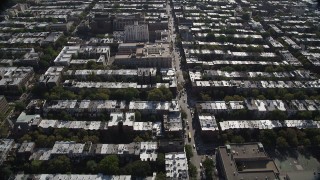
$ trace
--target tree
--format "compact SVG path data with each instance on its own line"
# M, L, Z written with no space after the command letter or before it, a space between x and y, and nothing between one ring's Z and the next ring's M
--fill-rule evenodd
M203 167L205 168L206 179L212 179L213 175L213 172L214 164L213 160L212 160L208 158L207 157L203 163Z
M290 145L290 146L294 147L298 146L299 142L298 143L297 133L295 129L291 128L287 128L286 131L286 135L285 133L287 141Z
M163 101L167 100L168 101L172 99L173 98L173 94L172 93L169 89L164 86L160 86L159 88L156 88L148 92L148 100L151 101Z
M158 88L154 89L148 92L148 98L146 98L150 101L163 101L164 99L163 94L160 89L156 89Z
M2 166L0 170L1 178L4 179L9 179L10 177L13 173L12 169L11 171L12 167L9 165L5 165L7 166Z
M255 89L253 89L251 95L252 93L252 97L257 98L257 97L260 93L259 90Z
M162 153L158 153L157 159L156 162L157 169L158 173L160 171L165 172L165 155Z
M273 89L267 89L267 98L270 99L275 99L276 94L277 94L275 90Z
M89 160L88 162L87 160L86 167L87 171L90 173L96 173L98 168L98 164L93 160Z
M275 110L269 113L269 118L272 120L285 120L287 119L287 115L286 113L282 111L277 109L278 110Z
M165 174L162 172L158 172L156 175L156 180L166 180L166 174Z
M271 130L267 129L269 130L263 130L259 132L261 132L259 136L259 140L267 147L274 147L276 145L276 141L277 135L274 131L275 130L269 129Z
M37 145L37 146L42 147L48 147L47 136L45 135L39 135L38 137L37 135L35 142Z
M172 100L173 96L172 92L167 88L164 86L160 86L159 88L162 92L164 96L165 100Z
M135 161L126 165L123 169L124 172L121 173L126 174L130 174L134 176L142 177L146 177L147 175L151 174L151 168L148 162L144 161L137 160L139 161Z
M185 148L187 159L189 160L193 157L193 153L191 145L187 144L186 146L185 144Z
M70 159L66 156L62 155L64 156L59 156L53 159L48 162L48 172L53 174L58 173L66 173L70 171L71 169L71 164Z
M215 36L213 32L212 34L211 32L207 34L206 37L206 41L211 42L215 40Z
M28 134L24 134L26 135L22 135L24 136L20 138L20 142L24 142L25 141L29 142L32 141L32 137Z
M316 146L320 146L320 135L318 135L312 138L312 143Z
M204 93L200 93L201 97L202 100L205 101L210 101L211 99L210 95Z
M135 121L139 122L140 120L141 122L141 115L140 111L135 111Z
M190 162L188 166L189 176L195 178L197 177L197 169L195 165L194 165Z
M289 146L285 138L281 137L278 137L276 141L277 147L282 148L288 148Z
M242 136L238 135L236 136L234 136L231 141L233 143L244 143L245 141L245 140Z
M181 117L182 119L186 119L187 117L187 113L183 110L181 110Z
M109 155L107 156L99 162L99 166L100 172L104 173L109 175L118 174L119 170L119 160L117 156L115 155Z
M284 95L284 99L287 100L293 100L294 99L294 95L291 93L287 93Z
M145 140L140 137L141 136L136 136L133 141L136 142L143 142Z
M24 110L26 108L26 104L24 102L20 101L16 101L15 104L15 110L20 112Z
M251 13L247 12L242 15L242 19L247 21L250 20L250 14Z
M41 165L43 165L43 161L37 160L33 160L31 163L31 169L32 173L37 174L39 174L41 171L43 166Z
M300 90L301 91L297 91L299 92L294 93L294 98L300 100L306 99L307 95L306 97L306 93L304 93L304 92Z
M297 115L299 119L312 119L312 112L310 111L302 111L297 113L299 114Z
M125 89L119 89L115 91L112 93L112 97L113 99L122 100L131 101L135 98L138 98L139 96L139 91L136 89L132 88L129 88Z

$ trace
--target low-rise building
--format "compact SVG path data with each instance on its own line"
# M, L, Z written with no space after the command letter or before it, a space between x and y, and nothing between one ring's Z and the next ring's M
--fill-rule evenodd
M56 66L68 66L71 64L83 64L87 63L92 60L98 63L101 61L101 63L105 65L108 60L109 60L110 56L110 50L109 46L89 46L83 45L85 46L65 46L61 51L57 57L55 58L54 62ZM72 60L74 57L84 57L84 59ZM74 61L76 62L71 62Z
M124 28L124 42L148 42L149 40L149 35L148 24L139 24L138 21L135 21L133 25L125 25Z
M39 114L29 115L28 116L25 112L21 112L21 113L17 119L15 123L15 130L22 133L26 133L32 126L35 126L39 124L41 120L41 118Z
M0 85L0 91L4 93L12 94L14 93L15 94L23 92L24 89L27 89L29 82L32 78L34 74L33 68L31 67L0 67L0 78L1 76Z
M268 156L264 150L262 143L247 143L245 144L227 144L226 146L222 146L218 147L217 152L217 164L219 168L224 179L232 180L251 179L278 179L279 173L278 167L272 159Z
M112 175L94 174L15 174L17 175L13 176L13 180L32 179L48 179L46 180L53 179L60 179L77 180L81 179L100 180L132 180L136 178L137 177L133 177L130 175ZM142 177L143 179L148 180L154 180L156 177L156 173L154 172L152 176Z
M8 156L9 156L10 152L14 146L15 144L14 140L12 139L0 139L0 165L1 165L6 161Z
M1 94L0 99L0 114L3 115L8 111L9 107L9 105L4 95L3 97Z
M166 177L168 179L188 179L188 163L187 158L185 152L177 152L175 153L166 153L165 156Z
M111 112L110 115L110 121L108 121L108 130L114 131L116 132L120 131L121 132L132 132L134 129L135 117L135 113L131 112L125 112L127 113L119 112Z
M76 100L58 100L56 101L47 101L45 104L43 108L43 112L46 116L49 113L60 113L64 111L75 116L89 116L94 117L98 116L103 113L108 113L117 111L121 111L125 110L126 106L126 105L125 101L103 100L84 100L80 101Z
M29 158L31 155L32 154L33 154L35 147L35 143L33 142L23 142L17 152L18 157L22 158L29 159Z
M64 72L64 67L62 66L51 66L53 67L49 67L47 71L42 75L40 77L39 82L40 86L45 87L51 88L55 86L58 86L62 78L63 70Z
M215 116L211 115L199 115L198 117L200 125L201 135L203 137L208 140L213 138L214 136L218 134L219 131L217 122L216 121Z
M170 44L141 44L129 43L119 44L117 56L116 54L115 58L114 63L116 65L124 65L128 67L150 67L167 68L171 68L172 66L172 58L170 54L169 48Z
M177 113L171 113L163 115L163 121L164 131L167 135L175 137L178 137L182 135L182 130L183 130L181 114L180 112L175 112Z
M54 145L48 154L49 158L42 160L47 160L56 156L65 155L71 158L82 158L92 156L101 156L110 155L114 154L129 160L130 159L139 159L142 161L156 161L157 157L158 142L139 142L135 143L135 142L127 144L92 144L91 142L81 143L77 143L73 141L65 141L67 142L60 141L56 141ZM40 149L36 149L30 158L36 159L40 157L38 154L42 151L43 152L49 150Z

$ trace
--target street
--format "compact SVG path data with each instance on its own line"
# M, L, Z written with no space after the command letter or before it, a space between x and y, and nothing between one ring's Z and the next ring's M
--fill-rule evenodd
M198 140L196 144L196 138L195 134L196 134L195 122L193 122L194 118L192 118L192 113L190 110L191 108L195 109L193 107L189 107L188 102L190 101L188 98L188 92L185 87L185 81L183 76L183 72L180 67L181 63L181 57L179 53L179 49L175 46L175 42L176 36L174 28L175 28L174 24L174 20L172 16L172 9L168 3L167 8L167 9L169 17L169 41L172 42L173 48L172 56L173 60L173 66L176 70L177 76L177 81L184 87L177 94L180 106L182 110L186 113L187 117L187 119L185 119L183 123L186 123L184 136L184 140L185 144L189 144L192 147L193 151L193 156L191 159L191 163L195 165L197 169L197 178L195 179L201 179L200 174L201 170L200 165L202 158L202 156L198 154ZM189 142L187 137L190 131L191 135L191 141Z
M177 30L175 30L172 8L168 3L167 7L167 11L169 19L169 42L172 42L172 46L173 46L172 50L173 66L176 70L177 82L181 84L182 89L178 89L177 98L179 102L182 111L186 112L187 118L182 121L185 123L184 142L192 147L193 152L193 156L191 159L191 163L196 166L197 170L197 175L196 179L201 179L201 170L200 163L206 159L204 158L210 158L215 161L214 149L218 146L214 144L205 144L202 140L197 129L199 129L198 124L193 116L195 107L196 100L192 99L192 95L190 93L186 88L185 82L186 82L183 76L183 70L181 67L181 61L182 61L179 48L175 45L177 33L176 35ZM191 135L191 141L188 140L188 135L190 131Z

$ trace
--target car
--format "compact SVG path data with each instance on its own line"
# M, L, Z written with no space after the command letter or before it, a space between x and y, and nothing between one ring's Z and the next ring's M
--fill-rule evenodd
M202 163L200 163L200 167L202 168Z
M196 148L195 144L193 144L193 148Z

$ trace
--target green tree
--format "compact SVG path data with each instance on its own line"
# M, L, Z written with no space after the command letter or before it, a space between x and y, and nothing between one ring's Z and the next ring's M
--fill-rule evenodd
M213 172L214 164L213 160L212 160L208 158L207 157L203 163L203 166L205 170L206 178L207 179L212 179L213 175Z
M269 113L269 115L268 115L271 120L286 120L288 118L286 113L277 109L278 110L275 110Z
M32 137L28 134L24 134L26 135L22 135L24 136L20 138L19 142L24 142L25 141L29 142L32 141Z
M0 167L1 169L0 170L1 178L4 179L9 179L12 174L13 174L12 167L9 165L4 166Z
M158 173L160 171L165 172L165 155L162 153L158 153L157 159L156 161L157 169Z
M188 166L189 176L193 178L196 178L197 176L197 169L195 165L194 165L190 162Z
M145 140L140 137L141 136L136 136L133 141L136 142L143 142Z
M193 157L193 153L191 145L187 144L186 146L185 144L185 148L187 159L189 160Z
M37 160L33 160L31 163L31 169L32 173L37 174L39 174L42 170L43 165L43 161Z
M125 89L119 89L115 91L112 93L112 97L113 99L122 100L131 101L135 98L138 98L139 96L139 91L137 89L133 88L129 88Z
M231 141L233 143L244 143L245 141L245 140L242 136L238 135L236 136L234 136Z
M148 97L146 98L150 101L163 101L164 99L163 93L162 93L160 89L154 89L148 92Z
M312 112L310 111L302 111L297 113L299 114L297 115L299 119L312 119Z
M294 147L298 146L299 142L298 141L297 134L296 130L291 128L287 128L286 131L286 136L287 142L288 142L290 146Z
M137 121L138 122L142 120L141 118L141 114L140 111L135 111L135 121Z
M167 100L172 100L173 96L172 92L170 90L164 86L160 86L160 88L159 88L163 94L166 101Z
M253 89L251 95L253 96L251 97L258 98L256 97L260 94L259 90L255 89Z
M151 168L148 162L144 161L137 160L139 161L135 161L126 165L123 169L124 172L121 173L126 174L130 174L134 176L142 177L146 177L147 175L151 174Z
M187 113L183 110L181 110L181 118L183 119L187 119Z
M215 40L215 36L214 33L208 33L206 36L206 41L211 42Z
M156 175L156 180L166 180L166 174L162 172L158 172Z
M15 110L20 112L24 110L25 110L26 106L26 104L24 102L20 101L16 101L15 104Z
M38 147L48 147L49 144L48 143L47 138L49 138L45 135L40 135L36 137L35 143L36 143Z
M259 140L267 147L274 147L276 145L276 141L277 135L274 131L275 130L269 129L271 130L264 130L260 131Z
M96 173L98 169L98 164L93 160L89 160L88 162L87 160L86 166L86 170L90 173Z
M288 148L289 146L289 145L285 138L281 137L278 137L276 141L277 147L282 148Z
M161 86L158 88L156 88L148 92L148 100L151 101L164 101L168 100L166 101L172 100L173 96L172 92L167 88L165 86Z
M202 100L205 101L210 101L211 99L210 95L204 93L200 93L201 97Z
M70 159L66 156L62 155L64 156L59 156L53 159L48 162L48 172L53 174L58 173L66 173L71 171L71 163Z
M284 99L287 100L293 100L294 99L294 95L291 93L287 93L284 95Z
M312 143L316 146L320 146L320 135L318 135L312 138Z
M110 175L114 174L118 174L119 170L119 160L117 156L115 155L109 155L107 156L99 162L99 166L100 172Z

